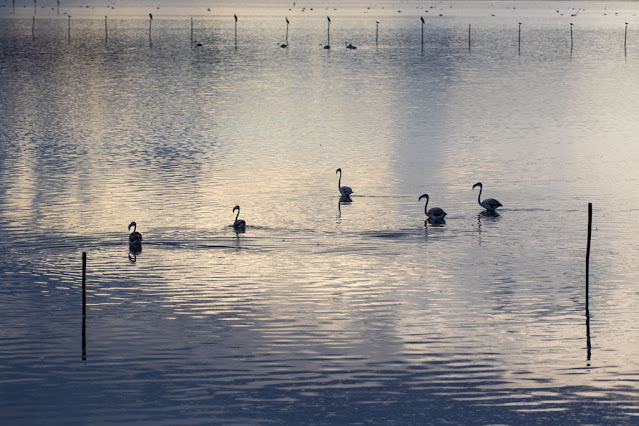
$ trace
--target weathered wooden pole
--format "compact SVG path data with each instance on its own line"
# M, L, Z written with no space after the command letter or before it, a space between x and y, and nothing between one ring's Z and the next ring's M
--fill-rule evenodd
M330 26L331 22L330 17L327 16L327 22L328 20L327 27L327 45L323 48L327 49L330 49Z
M420 17L421 21L421 49L423 53L424 47L424 27L425 21L423 17Z
M153 17L151 13L149 13L150 20L149 21L149 39L151 42L152 38L152 23Z
M378 38L379 32L379 21L376 21L376 49L378 46L378 40L379 36Z
M585 312L586 316L587 338L587 360L590 361L591 357L590 323L589 318L590 317L589 310L589 265L591 242L592 216L592 203L588 203L588 224L587 239L586 262L586 275L585 298Z
M290 23L287 17L285 17L286 23L286 33L285 42L288 47L288 41L289 29L289 25Z
M628 24L626 21L625 25L625 29L624 46L624 55L627 55L627 38L628 28Z
M573 23L570 23L570 48L572 54L573 48Z
M105 18L105 45L108 41L108 19L106 15Z
M70 24L71 20L71 15L68 15L68 44L70 44L71 38Z
M237 26L238 18L236 14L234 14L235 24L235 39L234 37L235 43L235 48L237 48Z
M471 50L471 26L469 23L468 30L468 47L469 53Z
M33 16L32 23L32 38L34 41L35 37L35 16Z
M57 0L57 15L59 15L59 12L60 2L61 1Z
M518 53L520 53L521 49L520 50L521 44L521 26L522 24L523 23L519 22L519 28L518 45Z
M190 20L191 28L190 38L191 40L191 44L193 44L194 40L194 26L193 19L191 16Z
M588 203L588 221L587 240L586 263L586 284L585 291L586 311L588 314L589 310L589 264L590 260L591 240L592 216L592 203Z
M82 359L86 361L86 265L87 255L85 251L82 254Z

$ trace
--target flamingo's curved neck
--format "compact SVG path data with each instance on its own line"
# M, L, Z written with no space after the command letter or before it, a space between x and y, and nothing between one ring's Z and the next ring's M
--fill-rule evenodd
M136 224L134 224L133 226L134 230L133 228L133 233L136 232Z
M479 186L480 188L480 190L478 196L478 201L479 205L483 205L481 203L481 200L480 199L483 188L483 186Z
M425 215L428 215L427 211L428 201L429 203L429 198L428 196L424 197L426 198L425 208L424 209Z
M240 215L240 210L238 207L235 221L236 222L238 221L239 213Z
M341 179L342 173L340 169L339 174L338 185L338 189L341 189Z

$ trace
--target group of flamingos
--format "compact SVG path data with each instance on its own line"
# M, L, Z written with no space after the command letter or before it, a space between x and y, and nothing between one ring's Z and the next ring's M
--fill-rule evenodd
M432 223L444 223L444 219L447 214L444 210L438 207L433 207L428 210L429 194L422 194L418 199L419 202L424 197L426 201L424 210L429 222ZM482 182L478 182L471 188L479 187L480 189L478 196L478 203L490 213L495 214L496 208L503 206L498 200L491 198L481 200L481 195L483 188ZM340 193L342 197L342 201L351 201L350 196L354 192L350 186L341 186L342 169L338 168L335 174L339 174L338 187ZM131 222L129 226L129 232L133 227L133 231L129 236L129 245L135 247L141 245L142 240L142 236L140 232L136 231L136 222ZM233 209L233 212L237 212L233 225L234 230L241 232L246 229L246 222L239 218L240 210L240 206L236 205Z

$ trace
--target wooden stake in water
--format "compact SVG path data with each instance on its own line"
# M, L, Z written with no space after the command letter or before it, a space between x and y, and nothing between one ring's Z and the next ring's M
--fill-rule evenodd
M628 24L626 21L625 26L625 30L624 47L624 55L627 55L627 34Z
M149 23L149 39L151 43L152 37L152 23L153 17L151 13L149 13L150 20Z
M379 21L376 21L376 48L378 47L378 43L379 27Z
M105 45L108 41L108 19L106 15L105 18Z
M471 50L471 26L469 23L468 30L468 47L469 53Z
M424 27L425 21L423 17L420 17L421 21L421 49L423 53L424 47Z
M35 16L33 16L32 23L32 38L34 41L35 37Z
M87 255L84 251L82 254L82 359L86 361L86 265Z
M586 305L586 311L589 312L589 263L590 257L591 239L592 217L592 203L588 203L588 221L587 240L586 263L586 287L585 291Z
M590 360L591 354L590 330L589 315L589 265L591 242L592 216L592 203L588 203L588 222L587 239L586 262L586 276L585 299L586 322L587 328L587 359Z
M70 44L71 38L70 23L71 19L71 15L68 15L68 44Z
M521 27L522 23L520 21L519 24L519 28L518 45L518 53L520 53L521 39Z
M573 23L570 23L570 48L572 54L573 48Z
M34 0L34 16L36 13L37 9L36 4L36 0Z
M237 25L238 19L236 14L234 14L235 24L235 48L237 48Z
M327 16L327 22L328 20L327 29L327 45L323 47L326 49L330 49L330 26L331 22L330 17Z
M190 20L191 26L191 44L193 45L194 38L193 35L194 30L193 25L193 19L191 16Z
M288 43L289 25L290 23L287 17L285 17L286 23L286 32L285 43L288 47Z
M83 251L82 256L82 317L86 319L86 269L87 253Z
M61 1L57 0L57 15L59 15L59 10L60 2Z

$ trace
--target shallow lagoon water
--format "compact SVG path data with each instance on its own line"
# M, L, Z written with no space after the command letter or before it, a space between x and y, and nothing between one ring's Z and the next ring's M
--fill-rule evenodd
M401 14L377 7L330 11L332 50L324 51L327 10L240 10L236 49L232 13L154 9L153 36L149 44L147 9L115 9L105 44L103 11L72 9L72 39L67 41L67 18L39 13L36 39L31 38L31 14L2 12L0 31L0 254L1 284L0 420L13 424L66 423L445 423L631 423L639 412L637 248L637 184L639 87L636 36L630 30L626 55L623 48L624 25L636 23L634 4L586 4L575 18L564 3L477 4L453 3L453 9L405 10ZM584 297L587 202L594 203L590 301L590 355L588 351ZM504 205L499 217L483 216L472 184L483 181L485 197L497 197ZM448 212L444 226L424 226L422 193ZM82 354L81 253L88 255L86 353ZM130 257L126 227L133 219L144 236L142 252ZM340 203L335 168L344 170L343 183L354 188L352 203ZM238 235L231 227L236 203L249 227ZM282 49L285 14L291 20L289 49ZM195 16L195 36L204 46L190 46L190 15ZM420 14L426 16L424 51L420 46ZM380 21L380 44L375 48L375 20ZM521 54L517 49L518 22L522 22ZM574 45L570 52L569 23L574 22ZM355 52L342 48L346 39L359 47ZM467 46L468 24L472 25L472 51Z

